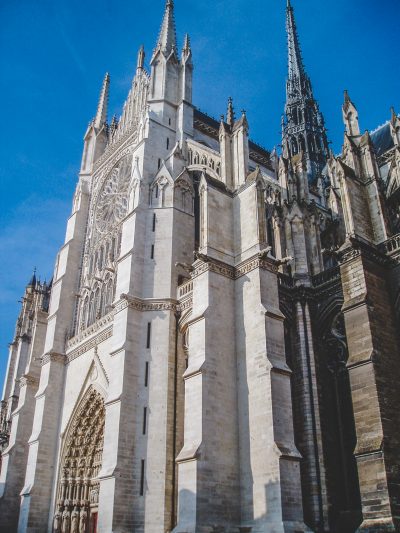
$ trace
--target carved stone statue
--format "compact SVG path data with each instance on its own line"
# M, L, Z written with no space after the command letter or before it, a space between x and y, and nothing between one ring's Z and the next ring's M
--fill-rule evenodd
M70 512L67 510L69 509L65 509L62 515L62 523L61 532L64 533L70 533L70 520L71 522Z
M79 512L77 507L75 505L74 509L71 514L71 533L78 533L79 529Z
M85 508L82 508L80 512L79 531L79 533L86 533L87 517L88 517L87 512Z
M58 507L56 512L54 516L53 525L53 532L56 533L61 533L62 515L60 507Z

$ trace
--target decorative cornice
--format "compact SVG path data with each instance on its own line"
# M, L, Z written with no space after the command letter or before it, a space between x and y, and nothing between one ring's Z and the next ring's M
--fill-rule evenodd
M361 256L380 266L387 267L394 263L394 261L384 253L376 246L370 243L362 241L357 237L350 237L347 247L340 249L337 255L339 263L342 265Z
M113 327L111 326L106 329L90 340L67 354L66 361L66 365L72 361L81 355L87 352L112 336L113 331Z
M34 386L38 386L39 382L39 379L35 377L29 375L25 375L21 377L19 381L21 387L30 385Z
M115 308L115 314L119 313L119 312L128 307L132 308L139 311L177 311L178 307L178 301L170 298L162 299L142 299L126 294L121 294L120 301L116 303Z
M261 254L257 254L257 255L241 263L236 267L235 272L235 280L258 268L269 271L276 274L278 273L278 263L272 258L266 258Z
M211 258L203 254L196 254L196 260L194 263L194 270L191 275L192 279L194 279L204 273L210 271L218 274L230 279L235 280L235 268L227 264L217 260Z
M193 299L191 295L189 298L186 298L181 301L178 308L178 311L182 312L192 308L193 306Z
M210 257L203 254L197 253L193 272L190 277L194 279L205 272L210 271L218 274L232 280L236 280L254 270L260 268L278 274L278 263L272 258L265 258L264 254L257 254L235 266L229 265L228 264Z
M43 366L46 364L50 362L64 363L67 357L63 354L58 353L54 352L46 352L41 358L41 366Z
M81 343L85 339L95 334L100 330L107 326L113 322L114 313L116 312L114 308L113 310L109 312L109 313L102 317L93 324L82 331L67 342L66 347L67 351Z

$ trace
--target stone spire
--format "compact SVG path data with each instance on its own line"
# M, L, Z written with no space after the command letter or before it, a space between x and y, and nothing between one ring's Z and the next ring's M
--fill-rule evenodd
M100 129L103 124L107 122L107 115L109 92L110 78L109 73L106 73L103 83L100 95L99 100L96 116L94 120L94 124L95 128Z
M144 47L145 46L141 45L138 52L137 63L137 69L142 69L144 68L145 52Z
M234 124L235 120L235 116L232 97L229 97L228 100L227 113L227 117L226 121L228 125L232 128Z
M289 73L288 78L291 80L299 79L305 76L305 70L302 58L298 35L294 15L294 11L289 0L287 0L286 22L288 45L288 59Z
M167 0L165 10L164 16L158 40L155 52L159 50L168 56L173 52L176 52L177 47L176 30L174 16L174 9L173 0Z
M307 164L307 173L310 184L316 184L329 157L329 150L324 119L314 98L311 82L306 72L301 53L301 49L295 20L294 11L290 0L287 0L286 15L286 23L288 46L288 77L287 81L285 113L282 125L282 143L285 156L290 157L302 152Z

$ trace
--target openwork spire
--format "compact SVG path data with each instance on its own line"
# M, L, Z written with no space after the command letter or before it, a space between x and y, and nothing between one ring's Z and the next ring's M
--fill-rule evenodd
M165 10L164 16L156 49L161 51L168 56L172 51L176 51L177 46L176 31L174 16L174 6L172 0L167 0Z
M289 76L289 80L299 79L305 76L305 70L302 58L300 45L295 21L293 8L289 0L287 0L286 22L288 45L288 56Z
M301 52L300 43L295 20L294 11L291 0L287 0L286 15L286 23L288 46L288 67L287 94L284 118L282 124L282 144L287 158L301 153L307 162L307 171L310 184L315 184L321 176L329 155L329 150L324 119L313 94L311 82L305 70Z
M110 77L108 73L106 73L103 83L100 95L99 100L96 116L94 122L94 126L99 129L107 120L107 114L109 93Z

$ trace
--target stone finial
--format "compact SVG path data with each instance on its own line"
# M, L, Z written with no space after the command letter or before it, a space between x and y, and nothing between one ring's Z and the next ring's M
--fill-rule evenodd
M144 67L145 52L144 47L145 46L141 45L138 52L137 63L137 69L143 69Z
M233 105L233 101L232 97L229 97L228 100L227 113L226 120L227 124L231 127L233 127L235 120L235 114Z

